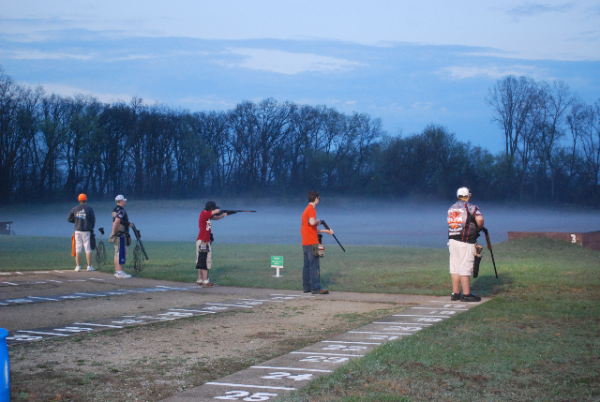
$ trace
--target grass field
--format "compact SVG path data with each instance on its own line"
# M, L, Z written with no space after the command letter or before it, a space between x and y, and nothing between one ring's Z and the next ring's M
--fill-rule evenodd
M407 338L382 346L364 358L353 362L285 399L291 401L454 401L458 400L515 401L600 401L600 253L567 243L545 239L534 239L495 245L494 250L500 278L495 279L487 250L479 278L471 282L474 293L493 296L493 300L455 318L433 326ZM322 279L331 291L344 291L427 294L449 297L448 250L390 247L347 247L347 254L330 245L322 265ZM261 287L301 290L301 246L275 245L236 245L215 243L212 279L220 285ZM0 271L21 270L72 269L74 265L69 253L69 239L4 236L0 238ZM140 276L189 282L196 280L193 243L144 242L151 260ZM284 255L284 278L273 278L274 270L270 268L270 255ZM113 268L109 266L103 269L111 273ZM108 258L112 262L111 245Z

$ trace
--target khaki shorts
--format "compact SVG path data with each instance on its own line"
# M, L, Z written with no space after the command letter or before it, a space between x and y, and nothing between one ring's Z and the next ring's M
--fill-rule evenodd
M461 276L471 276L473 272L475 244L464 243L456 240L450 239L448 244L450 255L450 274L457 274Z
M120 242L120 236L116 236L114 239L115 252L115 256L119 256ZM125 258L128 258L128 248L126 245L125 250Z
M207 269L211 270L212 260L212 247L210 247L207 257L207 263L206 261L207 267ZM201 240L197 240L196 243L196 256L198 260L198 258L200 245L202 241Z
M81 251L85 249L86 254L87 253L91 253L91 249L90 238L91 233L86 231L75 231L75 239L76 253L81 253Z

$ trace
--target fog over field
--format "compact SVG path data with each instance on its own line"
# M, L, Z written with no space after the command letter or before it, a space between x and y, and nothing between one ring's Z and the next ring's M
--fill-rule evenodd
M349 245L371 245L410 246L440 248L447 246L446 212L453 200L446 203L396 202L357 201L323 197L317 208L317 218L326 220L344 246ZM213 231L217 243L247 243L300 244L300 216L307 203L300 198L296 201L280 202L249 201L231 200L227 202L216 199L217 205L225 209L240 209L257 210L257 213L239 213L213 223ZM600 230L600 215L597 211L586 210L551 208L533 208L491 205L473 200L480 207L494 244L507 240L507 231L550 231L583 232ZM130 219L141 231L143 240L166 241L195 241L198 234L198 217L206 200L160 201L140 201L130 198L126 206ZM74 226L66 221L69 210L78 203L67 204L0 206L0 221L14 221L12 228L16 235L70 237ZM96 228L103 227L108 231L111 225L111 211L115 204L111 202L96 203L90 200L89 205L94 208L97 219ZM333 238L326 236L323 243L337 247Z

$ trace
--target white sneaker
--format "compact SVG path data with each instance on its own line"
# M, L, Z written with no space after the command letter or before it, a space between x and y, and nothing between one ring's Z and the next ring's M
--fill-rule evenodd
M90 271L94 271L96 270L92 267L94 266L88 266L87 269L87 271L92 272Z
M75 270L73 271L78 272L82 271L81 270L81 267L80 266L76 266Z
M127 278L131 278L131 275L124 273L126 272L120 271L118 271L113 275L117 278L123 279Z

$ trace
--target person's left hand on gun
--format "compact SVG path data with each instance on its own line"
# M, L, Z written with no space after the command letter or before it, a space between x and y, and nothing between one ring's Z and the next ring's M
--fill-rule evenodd
M330 235L333 235L334 233L335 232L331 229L327 229L329 230L323 230L322 233L326 233Z

